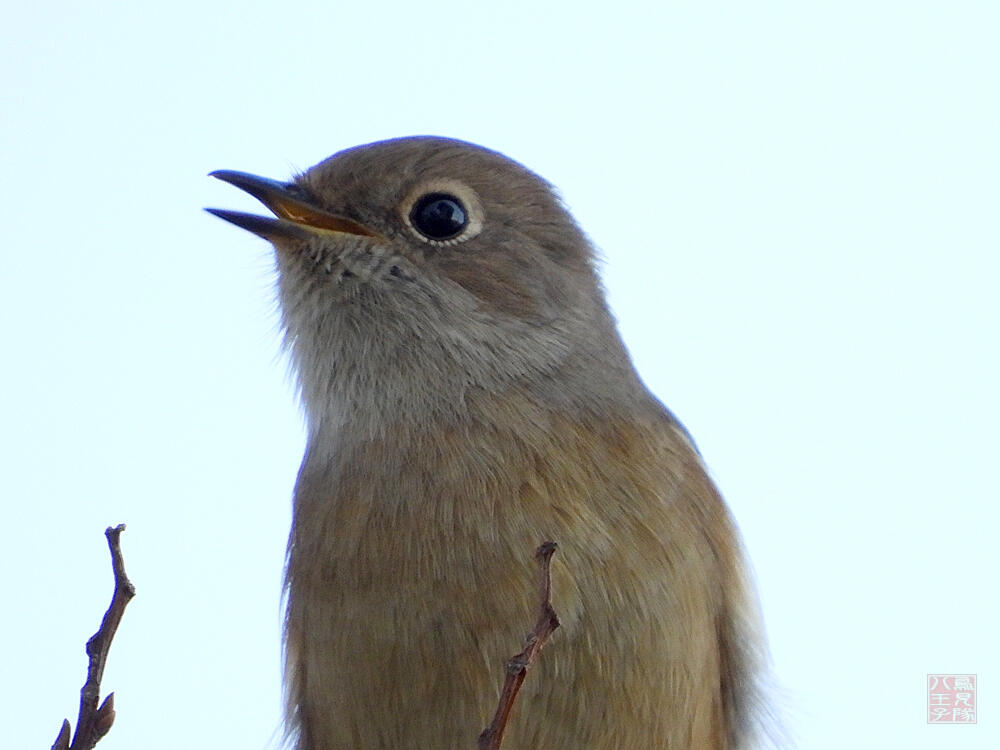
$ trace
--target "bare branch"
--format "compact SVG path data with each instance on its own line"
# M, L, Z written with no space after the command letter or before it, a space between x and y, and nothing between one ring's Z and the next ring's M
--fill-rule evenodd
M514 702L526 676L527 671L534 663L538 654L554 630L560 626L558 617L551 603L551 559L557 547L555 541L546 541L537 550L534 557L539 561L540 573L539 595L540 599L540 613L534 628L527 638L525 648L509 660L506 666L507 675L494 718L478 738L478 750L499 750Z
M99 706L100 686L110 647L126 606L135 594L135 589L126 574L120 546L120 536L126 525L122 524L115 527L108 527L105 532L111 554L115 585L113 596L99 629L86 643L86 651L89 661L87 677L81 692L80 706L75 737L70 745L70 723L65 720L52 750L92 750L103 736L110 730L115 717L113 693L109 694Z

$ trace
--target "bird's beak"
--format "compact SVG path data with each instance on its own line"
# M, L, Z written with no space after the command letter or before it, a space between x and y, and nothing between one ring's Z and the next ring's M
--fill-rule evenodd
M240 188L256 198L275 214L276 218L220 209L208 208L208 212L268 240L285 239L305 240L318 235L343 234L372 237L378 236L374 231L355 221L326 211L303 199L291 185L274 180L236 171L218 170L209 175Z

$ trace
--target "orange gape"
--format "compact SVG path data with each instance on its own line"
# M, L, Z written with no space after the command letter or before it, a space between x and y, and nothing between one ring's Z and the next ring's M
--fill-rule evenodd
M526 681L505 737L510 750L723 750L749 747L764 711L759 692L763 647L735 526L686 431L641 384L617 333L595 271L593 248L545 182L508 158L470 144L439 138L408 138L362 146L336 155L286 184L231 171L215 174L260 198L276 218L214 210L215 214L270 240L275 245L282 317L308 420L308 445L295 490L289 550L286 648L289 727L300 750L471 750L496 706L506 660L520 645L537 609L533 549L548 538L561 546L552 568L553 603L562 623Z

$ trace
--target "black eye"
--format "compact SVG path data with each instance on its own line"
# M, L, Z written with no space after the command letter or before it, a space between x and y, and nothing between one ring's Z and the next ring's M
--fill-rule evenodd
M467 212L458 199L446 193L430 193L420 198L415 204L410 214L410 220L414 228L429 239L436 240L447 240L459 235L466 226L468 222Z

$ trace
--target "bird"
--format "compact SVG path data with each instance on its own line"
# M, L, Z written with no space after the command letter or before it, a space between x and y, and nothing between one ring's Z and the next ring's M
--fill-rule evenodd
M286 567L284 654L288 740L296 750L470 749L496 706L507 660L523 641L537 606L533 549L547 539L560 545L552 567L552 603L561 621L524 685L506 731L506 745L523 750L739 750L750 747L767 721L766 647L740 532L687 429L642 383L616 327L600 278L597 251L548 182L500 152L451 138L415 135L345 149L285 182L225 169L210 174L260 200L272 217L213 208L207 211L272 243L281 326L305 416L306 448L294 488Z

